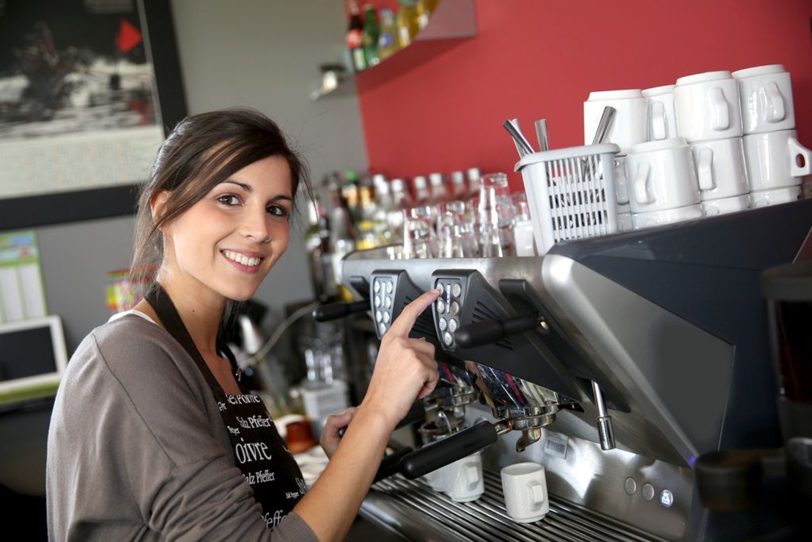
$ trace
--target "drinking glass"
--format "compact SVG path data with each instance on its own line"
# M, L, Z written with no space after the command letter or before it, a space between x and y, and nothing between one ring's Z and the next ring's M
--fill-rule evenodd
M437 256L438 252L437 240L434 226L428 217L418 208L413 208L408 211L404 217L403 228L403 245L402 258L406 259L423 258L433 258Z
M513 223L514 211L509 192L507 175L503 173L491 173L483 176L479 194L478 213L480 251L483 257L497 257L514 255Z

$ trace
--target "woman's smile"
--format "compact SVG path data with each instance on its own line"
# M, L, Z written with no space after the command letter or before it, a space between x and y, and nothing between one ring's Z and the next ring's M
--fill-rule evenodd
M260 264L264 259L264 257L260 255L252 255L227 249L225 250L221 250L221 254L233 265L239 270L251 273L257 273L260 269Z

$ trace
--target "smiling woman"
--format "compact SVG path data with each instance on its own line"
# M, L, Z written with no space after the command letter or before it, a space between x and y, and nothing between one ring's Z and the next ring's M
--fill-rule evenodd
M259 398L242 390L235 358L217 338L228 303L249 299L288 246L290 222L299 185L307 182L304 166L274 122L258 112L239 109L200 114L182 120L160 148L150 180L141 192L133 268L138 276L133 281L148 285L145 297L133 310L116 315L85 338L71 359L57 395L50 426L46 468L49 539L162 539L343 540L368 490L391 433L418 397L430 393L438 379L433 345L408 337L416 318L439 294L428 291L403 310L382 343L367 394L360 406L326 419L321 444L331 461L309 492L300 470ZM74 413L104 412L99 418Z

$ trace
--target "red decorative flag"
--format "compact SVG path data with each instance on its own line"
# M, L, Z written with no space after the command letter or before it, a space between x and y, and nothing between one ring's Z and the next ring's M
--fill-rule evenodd
M120 27L116 39L116 45L119 51L123 53L129 53L134 48L142 42L142 34L136 27L126 20L121 20Z

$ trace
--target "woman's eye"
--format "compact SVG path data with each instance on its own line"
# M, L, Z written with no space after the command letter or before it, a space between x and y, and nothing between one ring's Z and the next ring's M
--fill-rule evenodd
M267 207L268 213L275 217L284 218L289 218L289 211L284 207L277 205L272 204Z
M217 198L217 201L222 204L229 206L234 206L240 204L240 200L237 196L233 195L224 195Z

